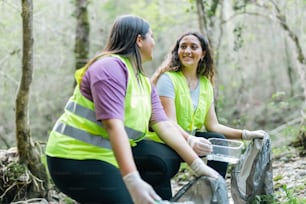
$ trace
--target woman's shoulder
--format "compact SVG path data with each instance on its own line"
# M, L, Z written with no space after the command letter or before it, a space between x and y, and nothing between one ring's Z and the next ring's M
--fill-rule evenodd
M126 65L119 59L115 57L110 56L106 56L101 58L100 58L90 65L89 70L88 68L89 73L95 73L93 74L102 73L113 73L113 75L115 75L121 72L126 73L127 71Z
M118 81L126 81L127 75L128 77L128 72L126 67L124 63L119 59L111 56L106 56L97 60L90 66L85 75L86 76L92 79L101 80L108 80L110 79Z
M169 87L170 84L172 87L172 81L170 77L165 73L163 73L158 79L156 85L158 89L164 89L164 87Z
M169 79L170 80L182 80L184 77L181 71L168 71L164 73L165 76L166 74Z
M164 72L166 73L161 74L158 80L166 81L170 80L170 78L168 74L168 72Z
M125 67L125 66L124 62L120 59L116 57L112 56L105 56L97 60L94 64L108 66L117 66L119 65L121 67Z

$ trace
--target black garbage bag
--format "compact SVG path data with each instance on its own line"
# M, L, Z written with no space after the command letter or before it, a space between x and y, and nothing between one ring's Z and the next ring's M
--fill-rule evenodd
M194 203L195 204L227 204L229 203L228 198L228 194L226 184L224 180L221 176L216 179L211 177L203 176L195 178L181 188L174 196L171 201L176 202L186 202L190 201Z
M255 139L250 142L245 151L241 157L239 162L234 167L231 173L231 193L233 200L235 204L242 204L251 203L255 200L257 195L265 196L268 198L272 196L274 192L273 187L272 159L271 146L270 136L267 133L263 139Z

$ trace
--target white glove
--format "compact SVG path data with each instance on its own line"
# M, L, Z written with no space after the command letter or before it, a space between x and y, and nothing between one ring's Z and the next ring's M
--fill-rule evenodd
M242 132L242 139L245 140L251 140L256 138L263 139L266 134L267 134L266 132L262 130L250 131L244 129Z
M221 175L213 169L205 164L202 159L198 158L194 160L190 166L190 168L194 171L197 176L207 176L215 178L217 178Z
M123 179L131 196L134 203L135 204L145 204L143 203L150 204L154 204L156 200L157 201L160 201L161 199L155 192L154 190L149 184L142 180L138 172L139 171L135 171L133 172L132 172L123 177Z
M198 155L199 156L203 156L208 154L211 153L212 149L212 146L209 140L206 139L201 137L198 137L190 135L187 140L187 141L190 146Z

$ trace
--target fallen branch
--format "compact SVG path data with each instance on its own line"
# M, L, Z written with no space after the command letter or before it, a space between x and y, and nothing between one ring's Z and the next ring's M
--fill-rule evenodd
M274 129L270 131L268 131L270 135L275 135L282 131L284 129L288 127L289 126L290 126L300 123L304 120L303 117L299 117L299 118L294 119Z

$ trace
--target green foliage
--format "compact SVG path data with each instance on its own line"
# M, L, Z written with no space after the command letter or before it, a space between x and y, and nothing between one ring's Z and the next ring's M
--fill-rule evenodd
M6 176L8 180L14 181L18 181L25 173L26 169L24 165L23 165L18 162L13 162L8 165L7 164L6 170L7 174L4 176Z
M287 198L287 202L285 203L292 204L296 204L300 203L298 201L293 194L293 190L287 188L287 185L283 185L283 190L285 191Z
M253 199L255 200L250 203L252 204L270 203L269 204L275 203L273 195L257 195L255 199Z
M77 202L75 201L69 197L67 196L66 195L63 199L64 204L74 204Z
M274 157L278 158L282 153L283 155L283 153L288 151L288 146L279 146L281 147L274 148L272 149L272 153L274 156Z
M159 33L161 33L167 28L162 25L170 24L174 24L176 21L171 14L170 16L169 13L171 10L164 1L160 1L156 0L150 1L148 2L139 0L134 2L136 3L131 5L131 12L144 17L150 22L151 28L156 35L155 37L159 38L158 37Z
M283 177L282 175L277 175L276 176L275 175L273 179L274 181L278 181L284 178Z
M119 1L107 0L102 4L93 4L93 6L97 6L98 9L106 12L107 15L103 16L103 22L112 22L118 15L122 15L130 13L131 12L126 12L131 10L130 6L134 4L128 1L118 0ZM105 28L105 25L107 25L107 23L103 23Z
M250 203L252 204L259 204L263 203L276 204L301 204L305 203L306 199L304 198L298 199L294 194L294 190L292 189L287 188L287 185L284 185L281 187L285 194L285 198L282 198L282 202L278 201L277 195L260 195L256 196L255 200Z

